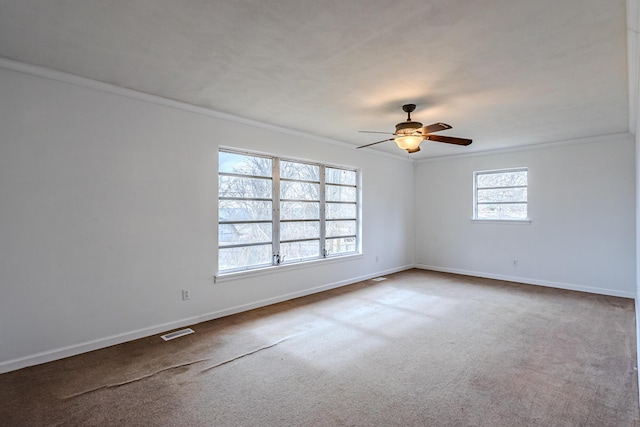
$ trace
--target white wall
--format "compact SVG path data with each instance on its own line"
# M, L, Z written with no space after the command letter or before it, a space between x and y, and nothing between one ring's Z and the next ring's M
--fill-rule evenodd
M223 119L199 109L174 108L158 99L99 84L89 88L84 80L61 76L70 83L42 77L50 73L26 67L31 75L4 66L0 68L0 372L70 355L304 294L403 269L413 264L413 168L406 160L306 138L294 134ZM363 257L346 261L317 263L307 269L282 267L278 272L213 284L217 257L217 146L229 146L361 168L363 179ZM191 301L181 301L181 289L191 290Z
M635 232L635 148L631 136L626 134L592 139L578 143L568 143L527 150L443 159L419 163L416 167L416 262L424 268L635 298L636 293L635 280L636 259ZM528 207L531 225L492 224L472 222L473 171L518 167L528 166ZM512 260L519 260L515 267Z
M640 253L640 134L638 131L638 124L640 121L640 111L639 107L640 91L640 0L627 0L626 4L627 8L627 35L629 102L629 124L630 132L635 136L636 158L635 162L636 168L636 298L635 302L636 314L636 333L637 355L638 360L640 361L640 315L638 317L640 296L640 263L637 258ZM640 389L640 376L638 381Z

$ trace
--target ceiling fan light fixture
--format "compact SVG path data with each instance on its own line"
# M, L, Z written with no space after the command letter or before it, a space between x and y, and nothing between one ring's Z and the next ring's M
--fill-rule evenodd
M401 135L394 138L394 140L399 148L412 152L419 151L415 149L418 148L420 144L423 140L423 135Z
M394 137L360 146L355 148L363 148L389 141L394 140L399 148L405 150L409 153L414 153L420 151L420 145L423 140L431 140L437 142L466 146L472 143L471 139L451 137L450 136L432 135L432 133L441 131L451 129L450 125L439 122L428 125L423 127L422 123L413 121L411 119L410 113L416 109L416 104L407 104L402 106L403 111L407 112L407 120L396 125L395 132L390 135L394 135ZM384 133L386 132L368 131L360 131L370 133Z

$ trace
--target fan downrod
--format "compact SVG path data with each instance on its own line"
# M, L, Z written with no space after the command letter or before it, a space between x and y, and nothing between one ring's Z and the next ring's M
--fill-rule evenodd
M407 122L411 122L411 118L410 114L415 110L416 106L415 104L406 104L402 106L402 110L407 113Z

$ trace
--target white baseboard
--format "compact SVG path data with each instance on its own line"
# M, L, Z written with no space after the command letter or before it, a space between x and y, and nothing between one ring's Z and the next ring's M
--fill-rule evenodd
M59 348L11 360L0 362L0 374L39 364L53 361L118 344L150 336L164 333L168 331L223 317L285 301L352 284L387 274L391 274L413 268L413 265L407 265L328 284L244 304L174 321L97 339L69 346Z
M417 264L415 268L463 275L493 279L526 284L555 288L578 291L589 293L628 298L635 299L636 295L632 292L621 291L604 288L599 288L575 284L551 281L515 276L504 275L475 271L441 267L436 266Z

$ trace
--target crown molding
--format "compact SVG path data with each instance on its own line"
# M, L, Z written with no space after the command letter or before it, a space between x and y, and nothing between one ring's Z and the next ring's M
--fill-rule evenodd
M61 82L149 103L231 122L242 124L269 131L301 138L348 149L355 149L354 145L342 141L310 134L295 130L250 119L245 118L199 106L103 82L56 70L24 63L4 57L0 57L0 69L12 71ZM531 150L575 144L599 141L604 137L627 136L626 132L592 137L511 147L419 159L415 159L405 155L389 153L377 150L369 150L367 154L392 158L414 164L444 160L454 158L463 158ZM635 102L637 108L637 89ZM627 0L633 2L638 3L638 0ZM630 105L633 100L630 95ZM638 34L633 32L637 39ZM640 56L635 53L636 59Z
M356 149L353 144L282 127L217 111L212 109L183 102L99 81L60 71L24 63L4 57L0 57L0 69L12 71L52 80L137 100L157 105L189 112L214 118L246 125L277 133L284 134L317 142L349 149ZM368 154L388 157L409 162L414 160L401 155L372 150Z
M618 133L606 134L582 138L530 144L513 147L500 148L496 149L480 151L469 153L435 157L416 161L416 163L424 163L447 160L503 154L555 148L572 145L594 143L602 142L603 138L618 140L613 142L630 142L633 140L632 135L628 132Z

